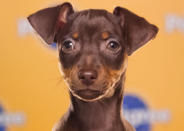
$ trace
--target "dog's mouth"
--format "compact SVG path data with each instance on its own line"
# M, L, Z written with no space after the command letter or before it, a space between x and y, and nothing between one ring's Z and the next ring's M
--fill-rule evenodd
M98 97L103 94L101 91L94 90L88 89L85 89L81 90L75 91L76 94L82 98L90 100L90 99L94 99Z

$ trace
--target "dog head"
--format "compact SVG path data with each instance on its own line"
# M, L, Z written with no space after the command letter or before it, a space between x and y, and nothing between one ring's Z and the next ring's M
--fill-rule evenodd
M155 37L158 31L157 27L147 22L144 18L140 17L126 9L121 7L115 7L113 14L105 10L101 10L91 9L78 12L74 11L70 3L64 3L64 4L54 7L44 9L37 12L28 17L28 20L35 30L47 44L57 43L59 55L60 65L61 70L72 94L78 98L87 101L91 101L99 99L104 97L108 97L112 96L116 88L116 84L120 79L123 73L125 72L127 64L127 56L131 55L133 52L145 44L150 40Z

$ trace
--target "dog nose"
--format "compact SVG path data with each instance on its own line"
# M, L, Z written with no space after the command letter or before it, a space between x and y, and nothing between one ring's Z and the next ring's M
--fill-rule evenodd
M94 83L97 78L98 75L96 71L94 70L80 70L78 74L79 79L81 80L83 84L88 85L90 85Z

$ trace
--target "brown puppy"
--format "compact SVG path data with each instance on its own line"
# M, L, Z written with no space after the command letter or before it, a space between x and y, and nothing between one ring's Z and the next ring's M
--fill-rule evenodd
M127 64L127 56L131 55L136 50L145 44L150 40L155 37L158 31L157 27L147 22L144 18L140 17L124 8L118 7L115 8L113 14L105 10L95 10L91 9L78 12L74 12L71 3L64 3L64 4L54 7L41 10L28 17L30 23L36 31L46 43L51 44L56 41L58 47L60 62L60 67L63 75L69 87L71 99L71 105L68 111L52 131L134 131L133 127L122 117L122 111L121 107L122 103L125 75Z

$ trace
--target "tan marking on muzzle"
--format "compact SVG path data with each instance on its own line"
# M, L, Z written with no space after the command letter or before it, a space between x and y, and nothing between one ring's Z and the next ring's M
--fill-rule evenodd
M120 69L121 70L114 70L107 68L104 70L108 72L107 75L109 75L110 82L111 80L112 82L107 86L109 86L107 90L101 95L93 99L87 99L83 98L77 94L76 95L75 91L70 88L71 80L70 82L70 78L69 80L71 74L74 69L70 68L72 69L60 69L61 74L63 74L65 81L68 86L69 89L73 96L77 97L79 99L87 102L91 102L102 99L102 98L106 98L110 97L114 94L115 90L115 88L114 88L116 83L120 80L121 75L123 74L127 67L128 61L128 56L125 52L124 57L124 61ZM60 67L62 67L61 65Z
M66 69L65 70L59 61L59 65L60 69L59 67L60 72L64 78L65 82L68 84L72 83L71 82L70 77L73 69L72 68Z
M125 52L124 56L124 60L123 64L122 64L120 69L118 70L114 70L107 68L106 67L106 71L109 73L107 74L110 82L111 82L107 90L107 92L105 96L105 97L109 97L113 96L113 95L115 91L115 84L119 81L121 76L125 71L127 67L128 63L128 56Z

